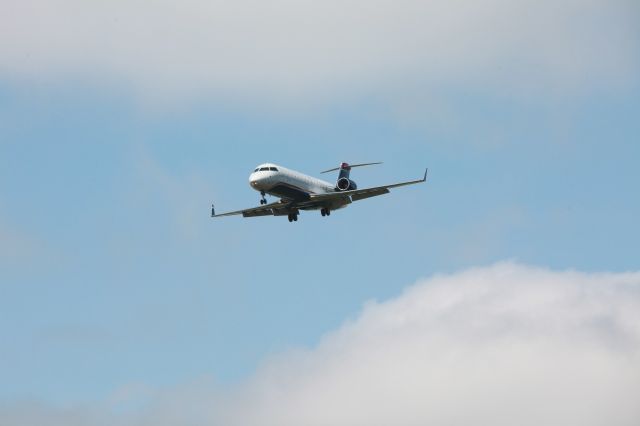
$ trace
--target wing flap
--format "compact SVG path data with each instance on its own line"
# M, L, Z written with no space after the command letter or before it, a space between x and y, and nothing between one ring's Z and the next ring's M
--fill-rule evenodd
M259 209L257 210L249 209L247 210L242 212L242 216L246 218L247 217L253 217L266 216L273 215L273 209Z

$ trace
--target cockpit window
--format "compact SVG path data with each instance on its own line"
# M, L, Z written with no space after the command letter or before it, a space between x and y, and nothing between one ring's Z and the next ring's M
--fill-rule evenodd
M260 171L259 170L259 168L257 168L253 171L256 172Z
M275 167L269 167L270 172L271 171L276 171L277 173L278 169Z
M258 170L261 171L268 171L268 167L262 167Z

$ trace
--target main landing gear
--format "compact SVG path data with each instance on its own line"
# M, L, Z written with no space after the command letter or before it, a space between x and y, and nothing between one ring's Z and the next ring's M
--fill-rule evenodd
M289 223L290 222L297 221L298 219L298 214L296 213L290 213L288 216Z
M262 205L266 205L267 203L267 201L265 197L265 193L266 192L262 191L260 192L262 197L260 201L261 206Z
M332 211L328 208L322 208L321 210L321 214L324 218L324 216L329 216L331 212Z

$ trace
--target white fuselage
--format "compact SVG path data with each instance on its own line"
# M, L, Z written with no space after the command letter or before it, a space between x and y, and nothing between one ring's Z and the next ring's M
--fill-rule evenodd
M308 197L313 194L322 194L336 191L335 184L330 183L304 174L272 163L268 163L258 166L250 176L249 181L250 186L257 191L261 192L284 199L298 199ZM340 203L340 205L332 206L337 209L347 203Z
M267 163L256 167L255 171L250 175L249 180L250 185L253 189L277 196L277 193L270 193L272 189L282 185L293 188L312 194L326 193L335 191L335 185L330 183L304 174L275 164Z

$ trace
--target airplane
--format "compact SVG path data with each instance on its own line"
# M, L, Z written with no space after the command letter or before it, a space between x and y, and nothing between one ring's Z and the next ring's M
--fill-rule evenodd
M272 163L261 164L250 174L249 181L250 186L261 194L260 207L249 208L220 214L216 214L214 204L211 209L211 217L218 217L240 215L244 217L271 216L287 216L290 223L297 221L300 211L319 210L322 216L329 216L333 210L343 208L355 201L389 193L391 188L426 182L428 168L421 179L368 188L358 189L356 183L350 179L351 168L382 164L382 162L356 164L341 163L339 167L326 170L320 173L339 171L337 181L333 184ZM265 196L267 194L280 198L279 201L268 203Z

